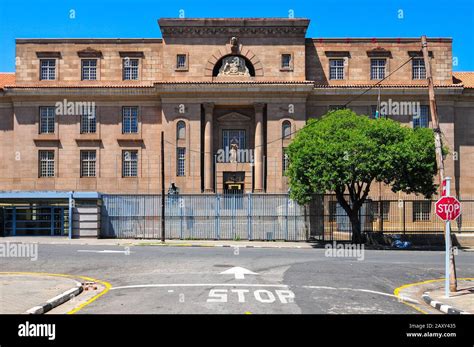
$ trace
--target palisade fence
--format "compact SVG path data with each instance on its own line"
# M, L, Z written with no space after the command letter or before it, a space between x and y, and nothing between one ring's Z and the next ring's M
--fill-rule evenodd
M287 194L206 194L191 195L182 194L165 196L165 236L169 239L276 240L301 241L312 239L330 241L350 241L352 233L349 219L334 195L315 195L309 204L302 206L291 200ZM360 211L361 228L365 232L379 232L399 234L432 233L443 233L444 223L434 215L434 201L417 197L407 200L391 198L367 199ZM157 239L161 238L161 195L102 195L102 221L101 237ZM461 200L463 215L451 225L454 232L474 231L474 200Z

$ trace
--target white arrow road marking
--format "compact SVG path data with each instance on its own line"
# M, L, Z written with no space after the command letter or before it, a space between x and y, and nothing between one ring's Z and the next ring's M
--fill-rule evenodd
M131 251L127 251L109 250L96 251L92 250L77 250L77 252L90 253L119 253L128 254L132 253Z
M250 274L254 275L258 275L258 274L247 269L240 267L234 267L219 273L222 274L231 274L235 275L235 279L245 279L245 275L250 275Z

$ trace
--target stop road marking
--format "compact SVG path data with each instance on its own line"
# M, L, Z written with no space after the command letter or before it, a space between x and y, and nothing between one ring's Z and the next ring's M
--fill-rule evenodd
M295 295L292 291L288 290L275 290L275 294L271 291L262 289L258 289L253 292L253 296L258 302L267 304L268 303L273 303L277 301L277 297L282 304L293 303L294 301ZM209 292L209 296L206 302L220 303L224 303L228 302L229 297L237 299L239 303L246 303L246 294L249 294L250 290L246 289L211 289Z

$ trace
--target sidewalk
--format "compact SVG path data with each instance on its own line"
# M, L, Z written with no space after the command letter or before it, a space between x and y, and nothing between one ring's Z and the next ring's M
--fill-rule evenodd
M66 237L34 236L36 237L20 236L15 237L10 237L0 238L0 243L26 243L49 244L80 245L103 246L176 246L199 247L234 247L257 248L284 248L311 249L315 247L316 243L307 242L303 241L299 242L271 241L252 241L212 240L166 240L164 245L160 240L140 239L106 239L88 238L70 239Z
M444 313L455 314L474 314L474 281L458 281L458 292L450 294L449 298L445 296L444 287L425 292L423 296L424 301L428 304Z
M444 284L444 279L429 280L422 282L407 284L396 289L394 294L403 301L423 313L454 314L474 314L474 278L458 278L458 292L451 294L449 298L445 297ZM410 304L415 302L415 306Z
M54 276L31 274L0 273L0 314L23 314L32 308L37 307L36 312L42 313L39 307L42 307L47 304L49 309L60 303L64 299L63 294L69 299L69 295L74 292L78 291L80 283L70 278Z

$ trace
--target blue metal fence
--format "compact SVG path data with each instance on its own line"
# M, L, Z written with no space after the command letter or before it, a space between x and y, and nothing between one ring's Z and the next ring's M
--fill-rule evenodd
M256 240L290 240L295 241L308 239L307 230L305 223L304 207L299 205L284 194L280 195L234 194L218 195L178 195L165 197L166 215L166 237L170 239L212 239L239 240L243 239ZM133 238L161 238L161 195L103 195L101 237Z

